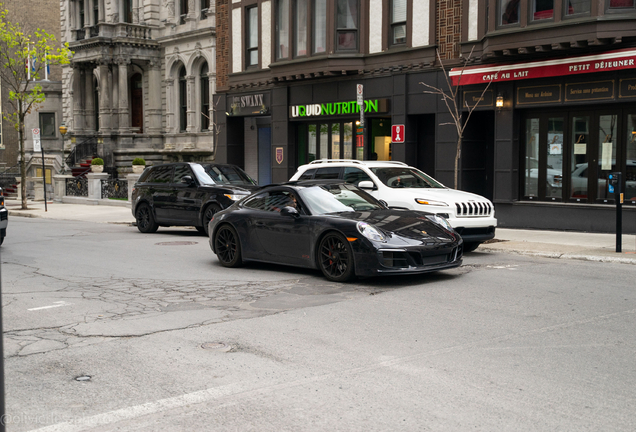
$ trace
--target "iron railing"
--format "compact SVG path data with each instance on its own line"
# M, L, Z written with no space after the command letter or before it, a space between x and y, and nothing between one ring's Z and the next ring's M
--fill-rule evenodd
M116 179L117 180L101 180L101 199L116 198L128 198L128 181Z
M76 177L72 178L66 178L66 196L88 197L88 179L83 177Z
M66 164L70 167L76 166L79 161L85 161L89 158L95 157L97 154L97 140L95 137L91 137L74 146L69 155L66 159Z

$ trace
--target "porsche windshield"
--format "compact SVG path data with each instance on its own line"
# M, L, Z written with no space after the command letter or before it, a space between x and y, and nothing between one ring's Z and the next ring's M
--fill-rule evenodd
M392 188L444 188L446 187L421 171L408 167L390 167L386 168L380 167L378 168L371 168L371 170L379 179L385 185Z
M383 208L376 200L365 192L352 185L346 184L336 184L332 185L323 185L310 187L300 190L300 195L312 214L314 215L345 212L378 210Z

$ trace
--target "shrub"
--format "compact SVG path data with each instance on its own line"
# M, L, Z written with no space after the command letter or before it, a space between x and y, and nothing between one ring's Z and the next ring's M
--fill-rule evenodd
M134 158L132 162L132 165L141 165L145 166L146 165L146 161L142 158L138 157L136 158Z
M91 165L104 165L104 162L102 158L95 158L91 160Z

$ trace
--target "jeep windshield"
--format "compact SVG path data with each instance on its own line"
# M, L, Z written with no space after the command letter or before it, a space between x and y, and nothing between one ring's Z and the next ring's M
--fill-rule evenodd
M378 167L376 168L371 168L371 170L378 178L382 183L391 188L447 188L429 176L416 169L408 167Z

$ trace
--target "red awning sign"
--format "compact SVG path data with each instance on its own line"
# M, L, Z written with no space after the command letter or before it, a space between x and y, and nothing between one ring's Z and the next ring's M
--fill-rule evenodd
M453 68L449 74L453 85L469 85L525 79L531 79L599 72L604 72L636 68L636 49L625 49L598 54L513 64L507 64L484 66L475 66L463 68Z

